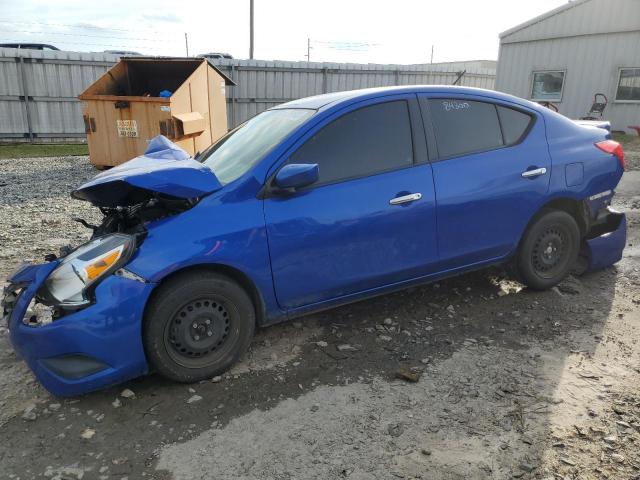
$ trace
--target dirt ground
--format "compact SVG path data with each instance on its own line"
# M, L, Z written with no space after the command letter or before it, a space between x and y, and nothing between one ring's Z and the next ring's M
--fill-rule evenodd
M278 479L532 479L640 479L640 172L634 162L619 188L615 205L629 216L629 237L624 259L616 266L578 278L572 277L548 292L533 292L510 280L497 268L362 302L260 331L242 363L221 378L189 386L174 384L152 375L115 388L72 399L56 399L43 390L11 350L5 328L0 329L0 479ZM68 199L69 190L94 174L84 157L43 159L0 160L0 277L4 277L24 258L35 260L67 243L78 244L88 233L69 217L96 215L88 205ZM399 372L419 380L415 383L396 377Z

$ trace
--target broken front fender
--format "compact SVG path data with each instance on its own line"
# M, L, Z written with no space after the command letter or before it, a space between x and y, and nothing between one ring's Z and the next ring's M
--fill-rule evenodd
M53 394L59 396L70 396L84 393L128 380L146 373L148 369L141 336L144 307L155 284L121 276L111 275L98 285L95 292L95 303L81 310L71 313L44 325L32 325L24 321L28 308L38 289L57 265L57 261L42 265L30 265L23 267L10 277L8 291L18 295L13 303L4 301L8 319L11 342L18 356L24 360L44 387Z

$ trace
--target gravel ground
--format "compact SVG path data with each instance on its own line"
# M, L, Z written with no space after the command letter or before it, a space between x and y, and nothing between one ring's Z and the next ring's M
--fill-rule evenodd
M640 136L632 135L625 135L624 137L615 139L622 141L625 152L625 161L627 170L640 170Z
M40 388L9 347L5 329L0 330L0 479L56 478L61 479L306 479L370 478L479 479L640 479L640 207L640 171L626 174L617 197L617 206L629 214L629 238L624 260L614 267L565 282L549 292L531 292L505 277L501 270L488 270L348 306L260 331L244 360L225 376L190 386L174 384L152 375L116 388L72 399L55 399ZM89 205L68 199L69 191L95 173L83 157L0 161L0 276L5 276L24 258L35 260L67 243L76 244L89 235L85 228L68 219L73 215L95 221L95 211Z

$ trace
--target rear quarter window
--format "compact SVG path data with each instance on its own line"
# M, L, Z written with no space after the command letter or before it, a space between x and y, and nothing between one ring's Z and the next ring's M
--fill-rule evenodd
M445 158L495 149L504 145L502 134L495 104L468 100L452 99L429 99L429 108L433 123L440 158Z
M505 145L512 145L522 140L533 120L531 116L523 112L506 107L501 106L497 106L499 118L504 138Z

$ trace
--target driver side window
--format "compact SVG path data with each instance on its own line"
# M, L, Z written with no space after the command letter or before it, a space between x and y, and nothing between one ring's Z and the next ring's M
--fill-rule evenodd
M319 167L319 184L333 183L344 180L362 177L413 165L413 148L408 104L404 99L364 107L346 114L327 125L309 139L291 156L288 163L317 163Z

